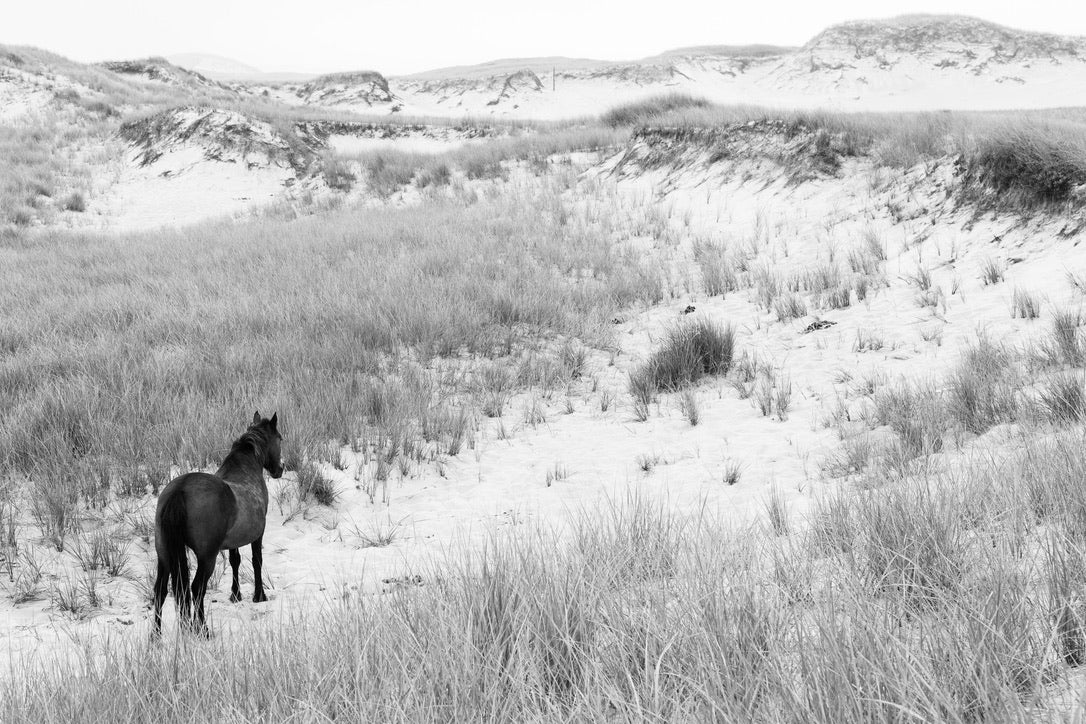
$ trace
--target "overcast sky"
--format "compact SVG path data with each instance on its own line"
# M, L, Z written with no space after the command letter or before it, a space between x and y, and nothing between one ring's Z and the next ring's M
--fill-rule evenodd
M736 1L696 2L692 0L617 1L555 0L528 3L510 0L376 0L348 2L325 0L174 0L168 3L154 0L4 0L0 18L0 43L39 46L83 62L193 52L220 54L267 71L321 72L371 68L389 74L402 74L451 65L475 63L503 57L557 55L630 60L685 45L767 43L799 46L826 26L842 21L920 12L966 13L1018 28L1086 36L1086 3L1079 0L908 0Z

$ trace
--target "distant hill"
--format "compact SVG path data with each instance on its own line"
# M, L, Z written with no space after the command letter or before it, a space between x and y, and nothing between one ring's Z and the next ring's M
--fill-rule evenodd
M1034 58L1050 59L1065 56L1079 57L1086 49L1086 38L1012 29L987 21L969 16L916 14L875 20L852 21L829 27L805 44L801 50L808 52L848 49L855 60L892 53L907 53L920 56L952 52L968 56L968 51L989 53L1004 62Z
M262 71L252 66L231 58L207 53L182 53L166 56L167 60L176 65L217 79L232 78L261 75Z
M218 81L238 81L260 83L306 82L318 77L317 73L281 72L265 72L245 63L219 55L200 53L183 53L167 56L167 60L176 65Z
M955 109L976 110L1086 106L1086 38L1009 28L977 18L952 15L906 15L888 18L851 21L827 27L798 48L769 45L701 45L673 48L645 58L626 60L557 56L502 58L472 65L456 65L400 76L386 76L377 71L326 74L268 73L229 57L193 53L101 64L95 67L136 81L139 94L182 91L259 98L295 107L317 107L361 114L451 117L504 117L545 120L595 116L619 105L663 94L685 94L724 104L746 103L772 107L883 111ZM11 110L0 109L0 115L25 112L48 102L49 93L26 78L27 70L12 62L0 89Z
M497 59L476 64L445 67L397 77L406 80L421 81L446 80L450 79L469 80L507 76L520 71L529 70L535 73L549 73L553 70L562 71L599 69L618 64L614 61L556 56L512 58Z

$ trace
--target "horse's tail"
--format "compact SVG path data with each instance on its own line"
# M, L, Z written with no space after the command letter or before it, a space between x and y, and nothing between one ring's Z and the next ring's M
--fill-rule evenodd
M177 489L163 505L159 524L162 534L166 565L172 585L172 592L177 602L180 617L184 620L190 613L192 600L186 548L184 540L187 521L187 509L183 492Z

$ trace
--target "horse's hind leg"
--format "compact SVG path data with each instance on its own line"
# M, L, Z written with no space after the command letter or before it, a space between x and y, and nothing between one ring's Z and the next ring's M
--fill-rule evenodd
M241 561L241 555L239 550L235 548L229 550L229 560L232 570L232 584L230 601L235 603L242 600L239 582L239 569Z
M206 624L205 609L205 596L209 580L213 572L217 555L217 551L213 551L198 558L198 566L192 584L192 592L195 610L195 622L196 632L207 636L211 636Z
M169 586L169 569L167 564L163 560L159 559L156 579L154 585L153 603L154 613L154 621L153 636L157 636L161 634L161 610L167 594Z
M252 550L253 566L255 587L253 600L255 603L264 602L267 600L263 587L261 570L262 566L262 536L253 541L251 546Z

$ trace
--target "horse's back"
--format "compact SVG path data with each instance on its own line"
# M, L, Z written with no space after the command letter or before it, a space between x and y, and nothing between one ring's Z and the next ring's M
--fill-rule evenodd
M164 507L173 496L181 496L184 503L186 521L185 544L199 552L214 546L216 552L237 518L237 504L232 488L217 476L200 472L182 474L171 481L163 490L159 497L156 514L156 526L160 525Z

